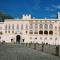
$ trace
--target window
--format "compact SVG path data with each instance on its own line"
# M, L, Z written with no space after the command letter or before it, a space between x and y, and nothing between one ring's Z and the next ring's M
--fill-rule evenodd
M57 37L54 39L57 40Z
M17 30L19 30L19 24L17 24Z
M7 32L10 33L10 31Z
M0 32L0 36L1 35L4 33Z
M29 31L26 31L26 35L28 32Z
M37 40L37 37L34 38Z
M43 30L42 32L40 29L39 34L43 34Z
M60 30L60 27L59 28Z
M35 32L34 30L34 34L38 34L38 33L37 29Z
M48 32L49 31L44 31L44 35L45 33L47 36Z
M52 37L50 37L50 40L52 40Z
M14 24L12 24L12 28L14 31Z
M53 29L53 25L51 23L49 26L49 29Z
M57 30L57 26L55 26L55 30Z
M49 34L52 35L53 35L53 31L49 31Z
M33 32L34 31L30 30L29 34L33 34Z
M48 29L48 25L46 23L44 26L44 29Z
M10 23L9 25L9 31L10 29Z
M26 29L28 29L28 24L26 24Z
M14 33L14 31L11 32Z
M30 24L29 27L31 29L33 29L33 24Z
M1 36L0 38L1 40Z
M39 33L35 31L34 34L38 34Z
M47 40L47 37L45 37L44 40Z
M5 26L5 30L7 30L7 23Z
M21 29L23 29L23 24L21 24Z
M26 39L22 39L24 43L25 40Z
M34 28L38 28L38 24L36 24L35 23Z
M40 37L40 40L42 40L42 37Z
M57 35L57 32L55 32L55 35Z
M7 33L7 31L4 32Z
M39 28L43 29L41 28L43 28L43 24L39 24Z
M59 28L59 36L60 34L60 26Z
M13 39L11 39L11 42L13 42Z
M32 39L32 37L29 38Z

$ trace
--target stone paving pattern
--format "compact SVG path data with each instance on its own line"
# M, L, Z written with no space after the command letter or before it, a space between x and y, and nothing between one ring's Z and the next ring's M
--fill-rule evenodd
M30 48L24 47L22 45L18 44L16 45L15 43L14 45L10 44L2 44L4 45L0 44L0 60L60 60L60 57L56 56L55 56L41 52Z

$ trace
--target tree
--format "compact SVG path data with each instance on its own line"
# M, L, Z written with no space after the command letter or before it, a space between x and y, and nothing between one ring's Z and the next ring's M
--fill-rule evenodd
M3 12L0 12L0 22L4 22L5 19L13 19L13 17L8 15Z

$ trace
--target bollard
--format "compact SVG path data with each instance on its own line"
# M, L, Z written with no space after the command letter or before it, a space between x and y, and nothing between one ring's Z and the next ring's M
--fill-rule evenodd
M36 43L34 43L34 49L36 49Z
M42 44L42 53L44 50L44 44Z
M56 46L56 56L59 56L59 46Z
M26 42L26 46L27 48L27 44Z
M29 49L31 47L31 43L29 43Z

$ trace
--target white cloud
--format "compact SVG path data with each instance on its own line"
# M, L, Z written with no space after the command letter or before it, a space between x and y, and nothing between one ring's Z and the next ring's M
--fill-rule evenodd
M52 14L51 13L50 17L58 17L56 15Z
M60 9L60 5L53 5L54 8Z
M44 9L47 11L52 11L50 12L54 11L54 9L47 7Z

